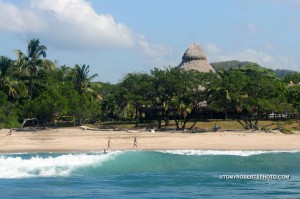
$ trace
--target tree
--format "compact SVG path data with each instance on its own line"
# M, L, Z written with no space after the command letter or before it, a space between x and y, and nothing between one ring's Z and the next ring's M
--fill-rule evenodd
M298 84L300 81L300 73L296 72L292 73L287 74L284 78L283 77L284 82L288 83L292 83L291 82L295 84Z
M17 116L18 110L15 104L8 101L8 97L4 92L0 91L0 129L3 128L10 128L14 127L19 126L18 119L18 114Z
M28 83L28 92L30 96L32 96L33 82L34 77L36 76L38 71L41 69L51 69L56 65L51 61L46 59L42 59L46 57L46 50L47 50L46 46L42 45L40 45L40 43L39 39L33 39L28 42L27 51L27 55L20 50L14 50L17 54L18 58L16 63L23 69L25 69L28 73L29 82Z
M129 73L120 84L119 86L123 88L125 92L125 99L127 102L127 107L133 106L133 107L135 111L135 126L137 129L142 113L142 107L147 105L147 101L147 97L146 99L147 94L151 88L152 84L151 83L152 79L150 75L141 73Z
M180 83L176 90L176 96L173 101L173 107L174 117L177 128L184 130L191 114L197 115L199 119L202 110L206 108L207 104L207 94L210 89L209 85L214 82L217 77L216 73L209 72L211 73L203 73L198 71L188 70L190 71L181 70L179 71L178 80ZM189 128L193 128L197 121L195 120L193 125ZM181 125L178 124L180 120Z
M222 78L215 89L211 99L220 99L215 102L209 101L221 110L227 110L231 112L236 120L246 129L258 129L258 122L265 115L272 112L278 112L283 111L286 104L286 101L284 95L285 86L281 83L269 69L258 67L255 65L250 65L240 69L232 69L221 75Z
M89 75L89 66L84 64L85 65L80 66L76 64L71 73L74 86L75 89L78 93L80 98L78 106L79 110L76 114L78 118L79 123L83 122L81 121L84 117L88 117L89 107L86 105L91 103L95 99L96 95L94 91L91 86L91 80L99 75L95 74L94 74L90 76Z
M219 73L219 78L215 78L215 80L209 85L209 89L207 93L207 100L208 108L211 110L218 111L216 112L224 113L224 120L227 120L228 116L229 106L230 108L231 98L228 90L232 90L231 86L233 86L231 82L234 81L229 75L230 71L232 70L220 70ZM242 79L238 79L237 81L241 80ZM238 73L237 76L239 76Z
M77 65L76 64L73 70L73 80L75 88L79 94L90 93L91 91L91 80L98 76L97 74L94 74L89 77L89 66L84 64L84 65L81 66Z
M300 113L300 85L297 85L293 86L289 86L287 89L286 94L288 102L292 104L294 108L296 108Z
M206 91L205 91L208 87L208 83L213 80L216 75L211 73L202 73L198 71L190 70L188 71L182 70L176 67L169 67L162 70L156 68L150 72L153 77L153 86L149 93L150 108L153 115L156 119L158 123L158 128L161 128L161 124L162 120L165 120L165 127L169 124L170 117L172 117L175 121L177 129L185 129L189 118L189 116L192 112L198 115L202 105L205 103Z
M118 86L116 86L114 90L104 96L101 102L101 106L102 118L103 120L112 119L120 119L120 113L125 109L126 105L127 104L125 98L124 100L124 95L122 95L120 91Z
M177 78L178 78L178 69L173 67L168 67L163 70L156 68L155 67L152 71L151 69L151 74L153 77L153 84L152 89L149 90L148 97L150 103L150 107L149 109L152 115L156 120L158 124L158 129L160 129L162 125L162 120L166 120L165 126L167 126L169 121L169 117L171 108L170 104L172 99L175 97L176 93L176 89L180 83Z
M25 87L25 85L16 77L15 72L16 72L15 69L14 62L10 59L7 57L1 56L0 59L0 89L6 93L11 101L17 101L21 96L25 96L27 93Z
M52 86L43 91L41 94L34 99L27 100L25 104L22 107L23 112L22 116L25 118L31 117L36 118L40 121L47 122L51 122L55 116L59 116L67 114L69 103L67 99L64 95L64 90L61 88L54 86Z
M61 74L61 68L55 68L51 71L45 70L40 70L37 77L32 98L25 98L20 100L21 118L36 118L42 122L52 122L55 117L59 117L65 115L67 115L79 105L74 106L74 101L78 100L78 95L74 88L72 83L67 81L63 81L59 77Z

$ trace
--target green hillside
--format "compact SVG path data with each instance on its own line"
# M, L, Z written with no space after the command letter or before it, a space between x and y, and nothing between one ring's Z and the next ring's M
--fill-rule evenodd
M230 61L218 62L210 63L212 66L217 72L223 69L224 70L226 71L232 68L241 68L250 64L254 64L253 62L243 61L232 60ZM283 78L287 75L292 73L296 73L298 72L286 69L275 69L277 70L273 70L274 74L279 78ZM259 67L261 67L260 65Z

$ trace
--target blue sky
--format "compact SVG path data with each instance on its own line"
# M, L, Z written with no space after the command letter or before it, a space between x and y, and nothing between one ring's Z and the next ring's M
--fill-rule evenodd
M251 61L272 69L287 69L300 71L300 0L10 0L0 0L0 54L16 60L15 48L26 52L27 41L33 38L39 38L42 44L48 47L47 55L49 59L57 60L59 65L73 66L77 64L86 64L90 66L91 74L98 73L99 77L95 80L115 83L121 80L125 74L132 72L146 72L155 67L174 66L178 65L185 50L194 42L198 43L205 51L210 62L226 61L230 60Z

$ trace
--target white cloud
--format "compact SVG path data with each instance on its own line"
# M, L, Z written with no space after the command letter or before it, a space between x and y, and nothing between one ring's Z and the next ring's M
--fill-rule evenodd
M210 53L217 54L215 53L220 53L221 51L217 46L211 43L208 43L206 46L207 51Z
M117 23L111 15L97 14L93 9L90 4L83 0L31 0L31 6L32 10L37 10L37 14L44 18L47 24L47 28L42 32L53 41L66 44L72 49L76 48L81 49L102 49L118 47L129 48L133 47L135 42L134 36L131 30L123 24Z
M6 31L17 32L19 33L24 32L34 31L37 32L41 30L43 26L43 22L33 11L29 10L22 10L14 5L14 4L8 2L4 2L0 1L0 30Z
M140 35L138 40L138 44L139 48L143 51L145 55L154 57L164 55L170 55L172 52L173 51L169 48L165 46L161 45L153 44L149 43L145 37L141 35Z
M7 3L0 0L0 30L23 34L28 38L37 37L49 46L59 49L66 50L98 50L120 48L138 50L138 52L147 56L161 56L167 53L165 46L152 44L142 37L135 33L128 27L124 24L115 21L114 16L107 14L102 14L96 13L91 4L84 0L28 0L25 8L11 3Z
M280 62L280 64L281 62L284 67L285 65L285 69L293 70L298 71L299 71L299 66L296 61L296 60L290 57L286 56L281 56L278 58Z
M259 63L263 65L266 64L270 64L274 62L274 61L273 57L264 52L260 51L257 51L253 49L247 49L240 52L235 52L231 54L227 55L220 55L220 58L231 60L235 59L243 61L249 61Z
M29 7L22 8L10 3L0 2L1 19L0 24L0 29L7 31L21 33L29 36L33 35L37 35L56 47L68 49L102 49L118 47L129 48L133 47L135 42L134 36L130 29L123 24L117 23L111 15L97 14L89 4L83 0L29 0Z

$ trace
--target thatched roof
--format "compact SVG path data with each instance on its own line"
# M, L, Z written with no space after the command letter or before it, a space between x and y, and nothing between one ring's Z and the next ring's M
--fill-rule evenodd
M179 66L179 67L184 69L187 70L197 70L201 72L211 72L209 71L215 72L215 71L212 66L208 63L207 58L203 50L198 44L194 43L188 48L182 57L182 61Z

